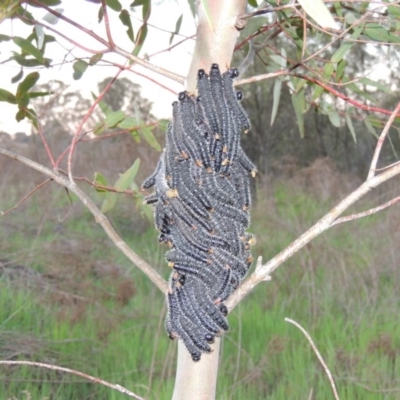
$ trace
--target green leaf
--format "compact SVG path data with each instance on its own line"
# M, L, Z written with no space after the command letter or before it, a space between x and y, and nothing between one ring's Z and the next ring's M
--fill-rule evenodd
M349 25L351 26L352 25L357 21L357 19L354 14L353 12L347 12L345 15L345 22Z
M390 14L395 17L399 19L400 19L400 10L399 6L390 5L387 7L389 14Z
M195 18L196 17L196 13L195 0L188 0L189 5L193 18Z
M41 62L36 59L31 59L14 52L12 53L14 54L12 58L20 65L24 67L35 67L45 65L49 65L51 61L50 59L45 58L45 63Z
M352 122L351 117L350 115L346 113L345 117L347 125L349 129L355 143L357 143L356 133L355 132L354 127Z
M129 169L122 174L120 176L115 184L115 188L122 191L130 188L139 170L140 164L140 159L138 158Z
M304 120L305 100L304 89L301 89L299 92L292 94L291 99L292 97L292 102L294 109L299 130L301 138L304 138Z
M328 114L329 119L333 126L340 128L341 124L339 114L334 110L330 110Z
M172 33L169 41L169 45L171 45L172 42L175 35L179 33L182 21L183 15L182 13L181 15L176 22L175 29L173 33Z
M378 137L376 133L375 129L371 123L368 119L364 118L364 123L368 130L374 137Z
M138 32L136 36L135 45L135 47L132 54L135 56L137 56L141 50L142 47L145 41L147 34L148 31L147 24L143 24L145 25L142 25Z
M153 127L150 127L142 126L139 131L140 133L143 137L146 142L157 151L161 151L161 147L157 140L152 132Z
M13 104L17 104L16 96L10 92L9 92L6 90L0 88L0 102L7 102Z
M117 11L121 11L122 7L121 2L120 4L119 0L106 0L106 2L107 6L111 8L112 10Z
M108 186L107 183L107 181L103 174L96 172L94 175L93 184L95 185L104 186ZM95 187L95 190L98 192L103 193L107 192L107 190L102 188Z
M360 79L359 82L370 86L375 87L380 90L388 94L393 94L393 91L387 86L379 82L374 81L369 78L365 77Z
M92 66L98 63L102 58L103 54L96 54L92 56L89 61L89 65Z
M302 7L306 13L314 19L321 27L325 28L338 29L337 25L332 16L329 10L322 0L298 0L298 2Z
M74 69L73 78L75 80L79 80L82 76L83 74L86 70L88 66L88 63L85 61L81 60L77 60L73 65L73 71Z
M345 87L351 90L357 94L370 101L373 103L376 103L377 99L372 96L365 91L366 90L362 90L354 83L347 83Z
M358 39L363 30L364 26L363 23L356 28L350 37L351 41L349 40L345 40L341 47L337 50L335 52L332 56L331 61L334 62L338 62L342 60L344 56L350 49L353 45L354 44L354 40Z
M59 17L49 12L42 19L52 25L56 25L58 23L59 19ZM59 12L57 13L61 14L65 11L64 10L63 8L58 8L53 11Z
M25 93L29 91L37 82L39 80L40 74L37 72L33 72L29 74L25 77L25 79L20 83L19 83L17 91L17 95L18 97L18 93Z
M13 39L14 43L22 49L26 53L31 55L36 59L42 64L44 64L45 60L41 52L31 43L27 40L23 38L19 37L14 37Z
M27 111L25 109L21 109L23 110L20 110L16 113L15 118L17 122L19 122L23 120L27 115Z
M248 19L246 24L243 30L240 31L240 36L243 38L247 38L255 33L259 31L260 28L268 23L268 21L265 16L262 16L258 17L254 17L250 19Z
M62 4L62 0L41 0L41 3L51 7L52 6L54 6ZM31 1L28 1L29 4L34 7L38 7L41 8L42 6L35 3Z
M96 123L93 129L93 133L96 135L103 133L105 129L105 125L104 121L99 121L101 122Z
M110 128L112 128L114 127L125 118L125 115L123 111L113 111L107 115L105 121L106 126Z
M335 3L334 1L334 5L335 11L338 17L341 18L343 17L342 7L340 3L341 2L336 1Z
M258 7L257 0L248 0L248 4L253 7L256 8Z
M24 72L22 68L21 69L18 74L14 76L11 80L11 83L16 83L20 80L21 80L24 74Z
M114 111L103 101L99 101L98 104L101 110L104 114L106 116L112 113ZM97 98L97 97L93 92L91 93L94 100L98 99Z
M29 92L29 95L30 99L40 97L42 97L53 94L55 92L47 91L45 92Z
M337 64L336 74L335 79L336 77L336 82L340 82L341 78L342 79L345 68L347 63L345 59L344 61L343 59Z
M29 99L29 94L26 92L17 92L16 97L17 103L19 108L22 109L26 108L28 106L30 98Z
M11 37L7 35L1 34L0 35L0 43L4 41L8 41L11 40Z
M314 85L315 88L314 91L312 99L314 101L318 99L324 91L324 88L318 85Z
M364 34L370 38L376 41L381 42L396 43L400 43L400 37L390 32L382 26L376 23L369 23L365 25Z
M134 41L134 34L132 25L129 13L126 9L122 10L119 16L120 19L124 26L125 25L127 27L127 31L126 31L129 38L133 43Z
M104 200L101 207L101 212L105 214L106 213L114 208L116 204L117 200L117 193L113 192L107 192Z
M118 127L122 129L131 130L138 130L139 128L136 118L131 117L127 117L122 120L122 121L118 123Z
M276 116L278 109L281 92L282 82L280 79L276 79L274 84L273 93L273 103L271 117L271 126L272 126Z

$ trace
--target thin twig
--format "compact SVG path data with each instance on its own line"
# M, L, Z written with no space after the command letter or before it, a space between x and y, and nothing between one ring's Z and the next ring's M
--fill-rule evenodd
M328 377L332 390L334 397L336 400L340 400L334 381L331 373L323 358L318 350L311 337L308 333L300 324L293 320L289 318L285 318L285 321L290 323L295 326L302 332L309 342L313 350L325 371Z
M46 180L39 184L26 195L16 204L15 205L4 212L0 210L0 217L2 217L9 213L13 210L17 208L24 202L34 193L42 187L48 183L51 182L51 179L46 179Z
M100 224L108 236L118 249L135 265L160 289L162 293L166 293L168 289L168 285L164 278L145 261L135 253L117 233L107 218L96 205L77 185L74 181L71 181L57 172L50 169L27 158L10 151L0 148L0 154L20 162L37 171L47 176L76 195L84 205L85 205L95 218L96 222Z
M86 114L82 120L78 128L74 134L69 150L67 165L68 165L68 175L70 180L73 181L72 168L72 159L74 151L76 144L79 140L80 136L83 126L92 114L94 110L99 103L110 88L114 82L115 82L123 70L119 69L115 76L108 83L104 89L99 95L90 107Z
M381 205L363 212L362 212L339 218L335 221L333 222L332 226L335 225L345 222L351 221L368 216L374 214L391 206L395 204L400 201L400 196L397 197Z
M98 378L72 369L61 367L54 365L37 362L27 361L16 361L0 360L0 364L5 365L25 365L39 367L57 371L64 372L78 376L90 381L110 388L119 392L127 395L132 398L139 400L143 400L145 399L139 396L125 388L117 384L113 384Z
M115 48L115 44L112 37L108 15L106 0L101 0L103 13L105 26L106 30L107 37L109 42L109 46L113 49Z
M400 102L399 102L396 107L393 111L390 117L380 135L377 142L372 160L368 174L367 179L368 180L375 176L375 173L377 164L383 144L391 126L393 124L394 120L399 112L400 112Z

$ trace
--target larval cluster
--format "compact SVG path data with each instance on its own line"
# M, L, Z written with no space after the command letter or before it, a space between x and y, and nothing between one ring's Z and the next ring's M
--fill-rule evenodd
M209 344L213 342L215 337L228 330L227 309L224 302L247 274L252 261L250 247L255 241L255 237L245 231L249 227L250 192L250 176L255 176L256 168L240 147L240 135L250 129L249 119L239 102L242 96L241 92L236 92L233 87L233 79L239 75L237 69L231 69L221 75L218 65L213 63L208 76L203 69L198 71L198 98L183 91L179 96L179 101L173 103L173 120L168 128L165 147L155 171L142 185L143 189L155 188L155 192L146 198L146 202L154 206L155 224L160 233L159 240L169 245L170 249L165 256L172 270L167 297L168 309L165 326L170 338L181 338L194 361L200 360L201 354L211 352Z

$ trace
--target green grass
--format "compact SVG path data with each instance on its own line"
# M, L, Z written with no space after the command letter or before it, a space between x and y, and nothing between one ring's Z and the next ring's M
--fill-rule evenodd
M337 227L318 238L273 273L271 282L262 283L229 316L231 330L223 337L223 350L217 390L217 400L262 399L333 399L327 377L306 339L298 329L283 320L290 317L305 327L312 337L333 374L342 399L358 400L399 399L400 393L389 389L400 387L399 261L400 256L395 234L399 221L394 209L375 217ZM71 207L64 191L53 189L45 196L38 195L0 221L0 258L21 266L0 275L0 359L29 360L55 364L75 369L124 386L147 399L169 399L173 390L176 344L168 339L163 328L165 309L163 295L116 250L89 213L76 203ZM264 260L271 258L311 225L334 205L334 201L323 201L299 188L278 184L268 189L266 200L260 199L253 213L252 232L256 233L258 240L253 252L254 256L262 255ZM0 367L0 398L30 399L124 399L124 395L74 376L32 367ZM125 204L110 215L117 229L135 250L167 277L169 270L162 258L165 248L159 246L153 227L134 217L134 207ZM6 198L1 206L11 205L15 198Z

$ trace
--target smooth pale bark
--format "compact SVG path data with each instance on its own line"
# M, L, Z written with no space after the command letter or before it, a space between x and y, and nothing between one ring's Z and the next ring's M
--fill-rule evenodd
M233 55L234 48L238 37L238 31L235 27L238 18L245 13L246 0L211 0L199 2L197 35L195 49L186 83L186 89L191 92L196 91L197 71L202 68L208 73L212 63L218 63L222 72L229 68ZM178 349L177 372L173 396L173 400L215 400L220 348L220 339L216 338L215 342L211 347L215 350L210 354L204 354L199 362L193 362L183 343L179 339ZM206 3L206 10L202 5Z
M204 354L199 362L193 362L189 354L182 341L178 341L178 360L175 386L172 400L187 400L191 399L202 400L215 400L219 358L220 344L221 340L216 338L215 343L211 346L214 351L209 354Z
M234 49L238 36L238 31L235 26L239 17L245 13L246 1L240 0L211 0L207 1L202 1L198 11L198 23L195 49L186 83L186 87L188 91L193 92L196 90L197 69L203 69L208 73L212 63L218 63L222 72L226 70L230 67ZM206 9L201 5L206 3Z

